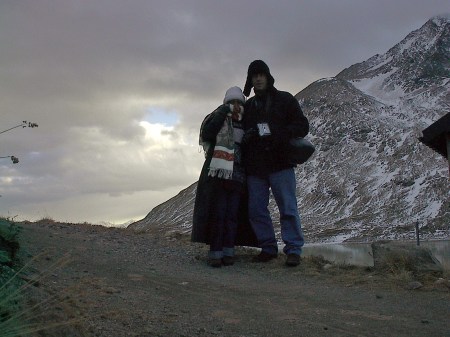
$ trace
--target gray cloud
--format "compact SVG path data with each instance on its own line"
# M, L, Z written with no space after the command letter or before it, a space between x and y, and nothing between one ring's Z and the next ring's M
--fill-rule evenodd
M335 75L344 68L387 50L433 16L447 12L448 1L388 0L310 1L228 1L190 0L138 1L98 0L86 2L34 0L0 2L0 100L2 104L1 124L2 130L18 124L23 120L38 122L39 128L16 129L0 135L0 156L13 154L19 157L21 163L14 165L7 159L0 159L0 215L32 219L47 216L69 221L122 221L141 218L156 205L196 181L203 159L197 145L198 129L203 117L221 103L225 90L232 85L244 86L248 64L255 59L263 59L269 64L278 88L295 94L317 79ZM153 110L177 115L178 123L165 127L146 124Z

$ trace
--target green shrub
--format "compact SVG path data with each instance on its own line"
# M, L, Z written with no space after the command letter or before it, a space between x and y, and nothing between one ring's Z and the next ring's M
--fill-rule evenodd
M5 264L11 263L12 261L9 255L6 251L2 250L0 250L0 265ZM1 275L1 271L0 273Z
M23 326L23 320L20 313L24 311L21 306L22 300L22 288L25 283L18 275L18 270L22 270L20 264L16 259L16 254L19 249L19 238L20 228L14 223L6 219L0 219L0 337L19 336L26 334L26 330Z
M20 227L15 224L15 223L5 219L0 219L0 237L4 238L6 241L11 242L17 242L19 234L20 234Z
M8 220L4 219L0 219L0 263L11 263L15 256L19 248L19 242L18 240L21 228L14 223ZM5 255L9 256L9 261Z
M9 336L18 336L22 335L24 331L20 327L22 323L18 314L22 311L21 304L21 294L20 290L23 282L17 275L15 271L7 266L1 266L0 269L1 273L0 278L0 336L4 337Z
M0 218L0 337L35 336L37 332L41 332L50 329L69 325L77 323L79 319L71 319L60 322L39 322L35 319L56 299L50 296L34 304L26 303L31 289L43 279L56 269L62 267L69 261L69 257L62 258L50 266L36 277L31 277L28 275L34 260L40 258L40 255L32 257L30 261L24 263L22 259L23 254L19 254L19 235L23 229L16 224L6 219Z

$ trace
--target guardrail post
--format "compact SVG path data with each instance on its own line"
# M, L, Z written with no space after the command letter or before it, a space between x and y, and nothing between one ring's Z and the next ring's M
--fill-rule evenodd
M420 246L419 228L419 222L417 221L415 225L416 237L417 246Z

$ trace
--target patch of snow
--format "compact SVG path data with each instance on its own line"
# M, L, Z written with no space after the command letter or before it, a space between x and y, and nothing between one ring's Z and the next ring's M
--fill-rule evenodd
M387 58L383 61L380 63L373 66L374 67L369 68L369 71L374 71L380 68L386 64L390 63L392 61L393 57L392 56L388 58Z
M411 38L408 40L404 42L406 43L403 43L399 51L398 50L398 54L400 54L404 52L402 51L409 49L413 43L414 42L416 41L416 38Z
M328 78L323 78L316 81L316 83L327 82L325 81L330 81L334 80L334 77L326 77Z
M379 101L386 105L398 105L401 100L405 94L404 90L399 86L395 85L393 90L387 91L383 86L386 80L399 69L393 68L391 71L372 78L357 80L349 81L353 86L365 94L375 98Z
M416 178L414 185L410 186L412 187L408 193L407 198L406 196L405 200L409 205L412 205L421 191L423 187L423 182L425 181L426 177L421 177L417 179ZM411 213L411 209L410 212L408 213Z

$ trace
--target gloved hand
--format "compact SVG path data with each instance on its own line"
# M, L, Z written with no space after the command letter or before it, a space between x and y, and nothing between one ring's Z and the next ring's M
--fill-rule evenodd
M249 128L244 134L241 143L244 145L246 145L250 143L258 137L258 131L254 128Z
M224 104L220 106L216 109L216 112L218 115L225 116L229 113L231 113L231 112L230 108L228 104Z

